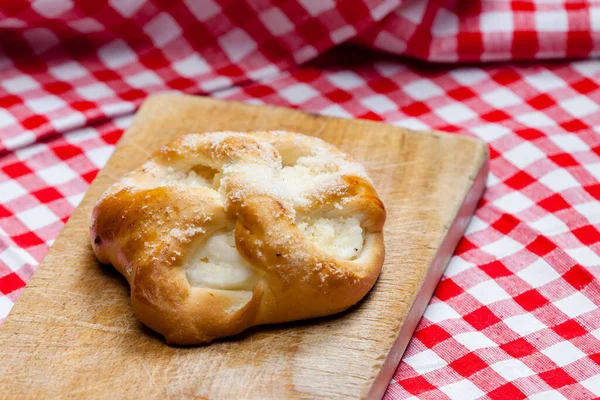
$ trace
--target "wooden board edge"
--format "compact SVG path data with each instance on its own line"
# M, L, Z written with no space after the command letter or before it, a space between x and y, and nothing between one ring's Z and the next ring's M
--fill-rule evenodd
M170 93L157 93L148 96L142 103L136 113L136 117L126 133L137 121L137 115L146 115L142 112L145 108L152 109L154 102L161 102L165 99L169 99L176 102L185 99L192 100L199 103L219 103L224 105L229 104L235 104L246 107L258 109L284 110L287 112L294 113L315 118L320 118L333 121L350 121L367 126L378 126L382 124L404 131L405 133L421 135L424 131L429 135L440 137L452 137L456 139L474 143L485 147L485 152L487 152L487 144L478 138L431 129L421 131L394 125L385 122L362 119L337 117L310 111L300 110L301 109L265 104L249 104L242 101L228 100L224 100L205 96Z
M386 392L411 338L446 268L476 209L478 203L485 190L489 167L489 156L486 144L482 151L483 161L479 170L473 181L469 190L435 256L429 270L424 279L413 304L390 351L373 383L366 393L362 393L361 397L370 400L380 400Z

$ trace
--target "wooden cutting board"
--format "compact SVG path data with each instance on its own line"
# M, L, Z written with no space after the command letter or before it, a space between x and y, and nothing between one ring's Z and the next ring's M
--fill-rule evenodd
M260 107L196 97L160 95L149 98L140 109L132 127L125 133L108 164L97 177L0 330L0 397L33 398L64 397L98 398L292 398L381 398L484 189L489 155L485 143L464 137L433 132L414 132L384 124L358 120L338 119L281 108ZM282 129L321 137L354 156L366 166L385 205L389 216L385 227L386 261L379 279L371 293L353 309L338 316L276 326L255 328L239 336L203 347L172 347L137 321L131 309L126 281L111 267L99 265L89 246L88 226L93 205L104 190L126 172L138 166L158 147L185 133L224 130L248 131Z

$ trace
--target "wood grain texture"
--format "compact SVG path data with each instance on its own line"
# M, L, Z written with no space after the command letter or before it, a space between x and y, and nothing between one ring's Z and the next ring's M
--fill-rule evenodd
M28 397L143 398L379 398L383 393L484 188L487 171L487 148L484 143L464 137L430 132L413 132L379 123L331 118L280 108L260 107L186 96L158 95L147 100L106 166L97 177L0 330L0 396ZM141 164L153 150L184 133L227 130L282 129L318 136L348 152L364 164L387 208L388 218L385 229L386 259L382 274L371 293L352 310L336 316L276 326L255 328L239 336L203 347L171 347L137 321L130 308L127 283L112 267L98 265L89 245L88 228L93 204L105 189L126 172Z

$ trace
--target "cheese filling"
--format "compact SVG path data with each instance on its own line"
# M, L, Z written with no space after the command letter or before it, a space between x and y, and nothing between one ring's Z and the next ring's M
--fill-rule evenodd
M235 246L235 240L232 232L216 234L209 238L203 247L190 263L186 272L189 281L192 286L205 287L209 287L218 289L239 290L251 290L257 279L257 274L239 254Z
M353 217L349 218L338 218L334 219L322 218L307 222L299 222L297 225L299 229L308 239L325 252L330 255L337 258L349 260L355 259L360 253L363 247L363 231L357 218Z

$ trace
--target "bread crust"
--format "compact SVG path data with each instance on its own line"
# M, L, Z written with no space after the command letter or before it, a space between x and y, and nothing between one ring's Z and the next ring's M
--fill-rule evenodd
M109 188L96 204L91 221L91 238L93 250L100 262L113 265L129 281L133 310L141 322L162 335L171 344L201 344L239 333L252 326L284 322L329 315L345 310L362 299L375 284L384 260L383 227L386 215L384 206L363 168L335 147L319 139L289 132L270 131L245 133L223 132L184 135L154 153L148 161ZM185 273L199 252L212 235L233 230L235 241L235 249L252 269L254 278L246 287L235 289L191 285ZM311 241L298 229L298 221L304 219L357 217L363 232L363 248L354 259L335 258ZM314 157L316 153L326 159L324 177L301 193L290 197L279 175L283 165L292 165L301 157ZM190 175L195 179L192 186L186 180Z

